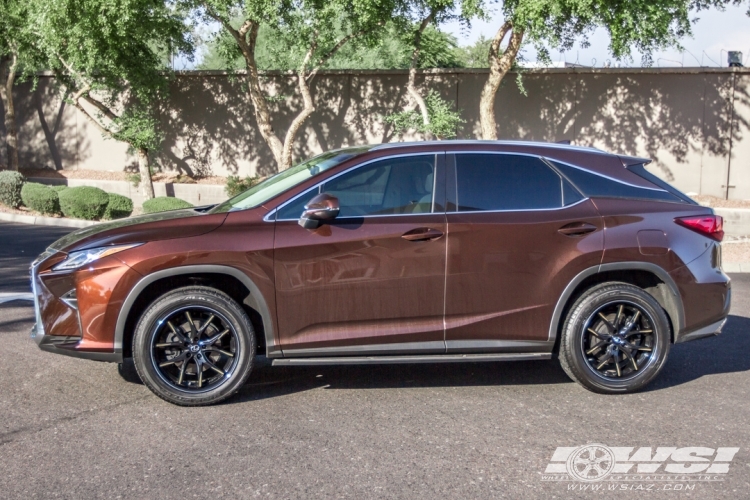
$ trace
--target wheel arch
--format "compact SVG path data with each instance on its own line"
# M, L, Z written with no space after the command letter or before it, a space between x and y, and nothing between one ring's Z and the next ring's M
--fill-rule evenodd
M251 322L259 335L258 342L265 344L265 353L269 357L280 351L275 341L274 326L270 310L259 288L246 274L234 267L221 265L193 265L171 268L155 272L144 277L130 290L120 309L116 324L114 340L114 351L125 358L131 349L128 343L132 336L138 318L155 297L165 293L168 289L191 284L207 284L227 293L249 312ZM246 297L241 297L244 293L236 289L236 283L246 289Z
M685 323L682 300L678 287L674 281L664 269L652 263L640 262L621 262L604 264L586 269L577 275L564 289L554 309L549 329L549 340L554 342L557 350L563 320L569 308L580 294L585 290L597 284L609 281L619 281L633 284L643 289L653 297L664 309L671 324L672 336L672 343L683 328Z

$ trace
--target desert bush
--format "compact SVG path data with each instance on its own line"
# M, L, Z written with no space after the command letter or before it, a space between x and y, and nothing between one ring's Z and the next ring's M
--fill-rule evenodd
M181 199L172 197L158 197L148 200L143 203L143 209L144 213L152 213L193 207L193 205Z
M125 196L113 193L108 193L109 200L103 216L104 219L118 219L128 217L132 214L133 208L133 203L131 199Z
M52 215L59 215L61 211L57 192L48 186L39 183L25 182L21 191L22 202L26 207L43 214Z
M260 176L253 176L255 177L246 176L244 179L238 176L229 176L226 183L225 190L229 197L233 197L243 192L257 184L261 180Z
M104 191L98 188L85 186L79 187L71 187L59 193L60 208L63 214L67 217L89 220L94 220L102 218L109 202L109 195Z
M12 208L18 208L22 202L21 192L25 179L23 175L14 171L2 171L0 174L0 203Z

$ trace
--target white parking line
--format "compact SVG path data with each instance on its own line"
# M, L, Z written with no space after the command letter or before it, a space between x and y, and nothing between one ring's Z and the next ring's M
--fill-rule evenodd
M12 293L4 292L0 294L0 304L11 301L16 300L22 300L33 301L34 298L32 292L24 293Z

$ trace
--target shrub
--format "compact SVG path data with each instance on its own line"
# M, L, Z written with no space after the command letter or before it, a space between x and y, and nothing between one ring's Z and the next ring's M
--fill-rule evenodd
M0 174L0 203L12 208L18 208L22 202L21 192L25 179L23 175L14 171L2 171Z
M54 185L52 186L48 186L59 194L62 191L68 189L68 186L66 185Z
M143 209L144 213L152 213L193 207L193 205L181 199L172 197L158 197L148 200L143 203Z
M22 201L25 206L43 214L60 215L60 206L57 192L49 187L45 185L37 183L28 182L23 185L21 192Z
M225 190L229 197L233 197L243 192L257 184L262 179L258 176L253 177L247 176L243 179L238 176L229 176L227 179Z
M109 200L103 216L104 219L118 219L128 217L130 216L133 210L133 201L129 198L118 194L108 193Z
M88 220L92 220L99 219L103 216L109 202L109 195L104 191L98 188L92 187L82 186L69 188L59 193L60 206L63 214L67 217L78 218Z

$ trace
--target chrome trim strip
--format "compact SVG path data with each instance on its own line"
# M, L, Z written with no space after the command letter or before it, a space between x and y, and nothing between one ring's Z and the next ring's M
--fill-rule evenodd
M339 173L326 178L317 184L300 193L282 204L276 207L263 218L264 221L272 214L277 212L301 197L311 192L312 190L320 188L320 186L340 176L375 162L384 160L417 156L435 156L433 169L437 169L437 155L446 153L443 151L437 151L433 152L427 152L399 154L374 158L353 166ZM388 216L397 216L434 215L435 212L423 214L395 214L373 215L368 215L353 217L337 217L336 220L347 219L353 219ZM277 221L295 221L299 219L273 219ZM433 188L433 207L434 205L435 194Z
M454 211L446 212L446 214L453 215L467 214L488 213L508 213L531 212L550 211L554 211L566 209L573 207L579 204L590 200L590 198L584 198L569 205L558 207L551 208L531 209L486 210L470 211Z
M664 269L652 263L635 261L633 262L627 262L609 263L591 267L582 271L572 279L564 289L560 296L554 309L549 329L548 338L549 341L556 341L558 328L561 320L562 313L576 287L588 277L603 272L621 270L640 270L652 272L667 285L674 296L677 304L677 318L671 318L674 323L674 335L677 339L684 326L684 317L683 302L678 288L674 281Z
M401 147L430 146L443 146L482 145L507 146L519 146L542 147L553 149L562 149L580 151L588 151L606 154L612 154L596 148L584 146L579 146L561 143L552 143L539 141L487 140L445 140L443 141L420 141L389 143L382 143L373 146L369 151L375 151L389 149L395 149Z
M426 353L445 353L446 349L444 341L439 341L375 344L354 346L311 348L294 349L287 346L282 347L285 358L295 357L318 356L344 356L374 354L404 354L421 352Z
M380 356L356 357L334 357L278 359L272 360L272 366L287 366L294 365L298 366L311 365L380 364L401 364L430 363L463 362L515 361L547 360L552 358L551 353L496 353L494 354L448 354L426 355Z
M116 353L122 356L125 325L131 308L142 291L150 284L160 279L178 275L204 273L225 274L235 277L247 287L250 293L245 300L246 304L259 312L262 317L266 344L266 356L270 358L281 355L275 340L273 323L271 314L259 289L251 279L241 271L233 267L221 265L192 265L166 269L148 275L143 278L132 288L120 309L117 320L114 341L114 348Z
M504 340L450 340L446 341L447 353L457 353L461 352L470 353L477 353L491 351L504 352L525 350L529 352L544 352L551 351L554 346L554 342L550 340L542 341Z
M723 327L727 320L727 317L721 320L686 334L681 335L676 339L676 343L680 343L699 339L720 334Z

